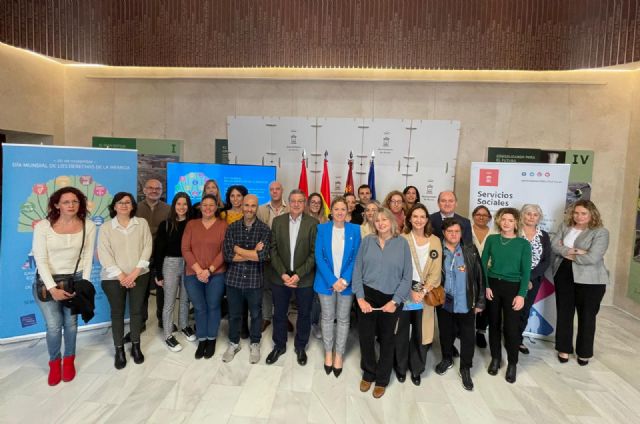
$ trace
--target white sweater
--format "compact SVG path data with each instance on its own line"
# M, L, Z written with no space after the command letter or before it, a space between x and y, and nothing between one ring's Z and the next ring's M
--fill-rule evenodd
M32 248L38 271L47 289L54 287L55 283L52 277L53 274L69 274L73 273L82 243L82 232L71 234L59 234L54 231L48 220L42 220L34 227L33 244ZM82 274L83 279L90 280L96 233L96 226L91 220L85 220L85 243L78 269Z
M115 280L122 273L129 274L136 268L141 268L141 275L147 273L153 244L149 225L144 218L136 217L131 218L127 227L122 227L115 218L101 226L98 243L98 256L102 266L101 279L106 280Z

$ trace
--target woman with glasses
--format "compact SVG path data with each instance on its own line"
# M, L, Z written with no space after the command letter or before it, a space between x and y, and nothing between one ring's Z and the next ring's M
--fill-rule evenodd
M33 288L35 301L41 311L46 323L46 342L49 355L49 369L48 382L50 386L57 385L61 380L67 382L73 380L76 374L75 365L77 325L77 314L72 314L70 308L63 306L63 302L75 296L57 287L54 279L55 275L70 274L76 270L76 276L85 279L90 279L96 232L96 227L92 221L87 219L87 203L85 195L74 187L64 187L53 193L49 199L46 218L35 225L33 236L33 251L38 273L52 299L44 302L37 297L35 282ZM62 342L64 338L64 358L61 353Z
M143 307L148 280L149 266L153 243L150 229L146 220L136 216L137 204L132 193L120 192L114 196L109 208L112 220L101 226L98 247L98 255L102 268L101 277L103 290L109 302L111 311L112 333L115 350L114 367L119 370L126 366L126 357L124 349L124 319L127 297L129 298L130 334L132 344L131 355L136 364L144 363L144 357L140 345L140 335L143 322Z
M328 221L328 219L324 212L322 196L318 193L314 193L310 194L307 200L307 204L306 213L312 217L316 218L320 224L324 223Z
M404 196L401 191L395 190L388 193L383 203L383 206L391 211L396 221L398 227L398 231L401 233L403 232L405 220L406 204Z
M494 233L493 229L488 225L492 217L491 213L486 206L480 205L475 208L472 213L472 240L480 255L482 255L487 236ZM487 348L487 343L485 335L488 323L488 317L487 312L484 310L476 314L476 345L480 348Z

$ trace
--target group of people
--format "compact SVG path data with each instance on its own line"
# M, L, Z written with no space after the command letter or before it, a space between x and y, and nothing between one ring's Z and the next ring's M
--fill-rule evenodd
M576 350L578 364L586 366L593 353L596 316L609 279L603 258L608 246L608 233L593 202L581 199L568 208L565 221L552 237L539 227L544 214L538 205L526 205L520 210L508 207L496 211L495 228L488 227L493 215L484 205L473 210L472 221L456 213L457 197L449 190L438 196L438 211L430 215L415 186L388 193L382 205L371 198L371 187L362 184L356 193L334 198L326 215L322 195L292 189L285 202L282 184L274 180L269 187L270 201L263 205L242 186L229 186L224 203L216 181L206 181L200 203L193 205L187 193L177 193L169 206L161 201L162 184L150 179L144 186L145 199L138 204L131 193L116 193L109 207L111 220L98 229L87 217L87 198L73 186L60 189L50 196L47 219L35 225L33 247L39 275L52 297L48 302L35 297L47 324L47 343L50 359L49 385L73 379L77 320L65 303L74 296L55 283L58 276L72 274L89 280L96 236L102 288L110 304L116 369L127 366L125 344L131 343L130 355L137 365L144 361L139 335L145 331L150 288L155 285L158 320L167 348L176 353L183 348L176 336L198 343L194 358L210 358L214 355L221 319L228 311L229 341L221 359L229 363L241 349L241 338L249 338L249 363L260 362L261 333L272 324L273 347L265 361L273 365L286 351L288 333L295 329L288 317L293 302L297 310L294 341L296 360L303 367L307 362L306 349L314 326L324 346L324 371L338 378L342 372L348 336L352 322L358 326L362 374L360 390L366 393L374 384L373 397L383 397L393 370L399 383L409 374L414 385L419 385L437 328L442 356L434 371L441 375L451 369L457 356L463 388L473 390L471 371L475 347L485 348L487 326L491 356L488 373L495 376L502 366L502 338L507 352L506 381L515 383L519 353L529 354L522 335L544 275L555 284L557 301L556 348L561 364L573 353L573 320L578 315ZM130 332L125 334L125 312L128 298ZM194 308L195 328L189 325L189 304ZM174 323L175 299L179 299L178 327ZM60 352L64 336L64 356ZM459 338L459 351L453 344Z

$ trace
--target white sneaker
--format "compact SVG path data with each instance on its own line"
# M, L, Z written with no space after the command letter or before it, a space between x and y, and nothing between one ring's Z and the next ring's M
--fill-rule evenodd
M240 351L241 349L242 348L238 345L240 344L229 343L229 345L222 357L223 362L228 362L232 361L236 353Z
M313 336L317 339L322 339L322 333L320 325L316 324L314 325L312 325L312 332Z
M251 343L250 346L250 353L249 357L250 361L251 364L255 364L259 362L260 358L260 344L258 343Z
M165 343L169 350L173 352L178 352L182 350L182 346L173 335L171 336L165 340Z

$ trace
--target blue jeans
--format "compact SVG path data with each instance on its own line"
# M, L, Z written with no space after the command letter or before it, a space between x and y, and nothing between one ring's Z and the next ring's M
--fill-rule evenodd
M272 293L274 306L273 329L273 340L275 348L282 350L286 350L287 336L287 315L292 294L295 292L295 296L298 312L294 345L296 351L306 349L309 338L311 323L311 312L314 294L313 287L299 288L292 288L282 285L272 284Z
M239 332L242 321L243 306L243 302L246 298L250 314L250 339L251 343L259 343L261 339L262 307L262 288L240 288L227 286L227 297L229 309L229 341L237 345L240 340Z
M195 309L196 335L199 340L203 340L207 339L212 340L216 339L221 319L221 304L225 289L224 283L225 279L224 272L210 276L207 284L199 281L195 275L191 275L185 276L185 286L189 297Z
M46 302L41 302L36 295L35 283L33 289L34 298L44 317L46 325L46 341L50 360L54 360L61 357L61 350L62 340L64 336L64 357L75 355L76 346L77 324L77 315L72 315L70 308L64 307L60 302L53 300Z

